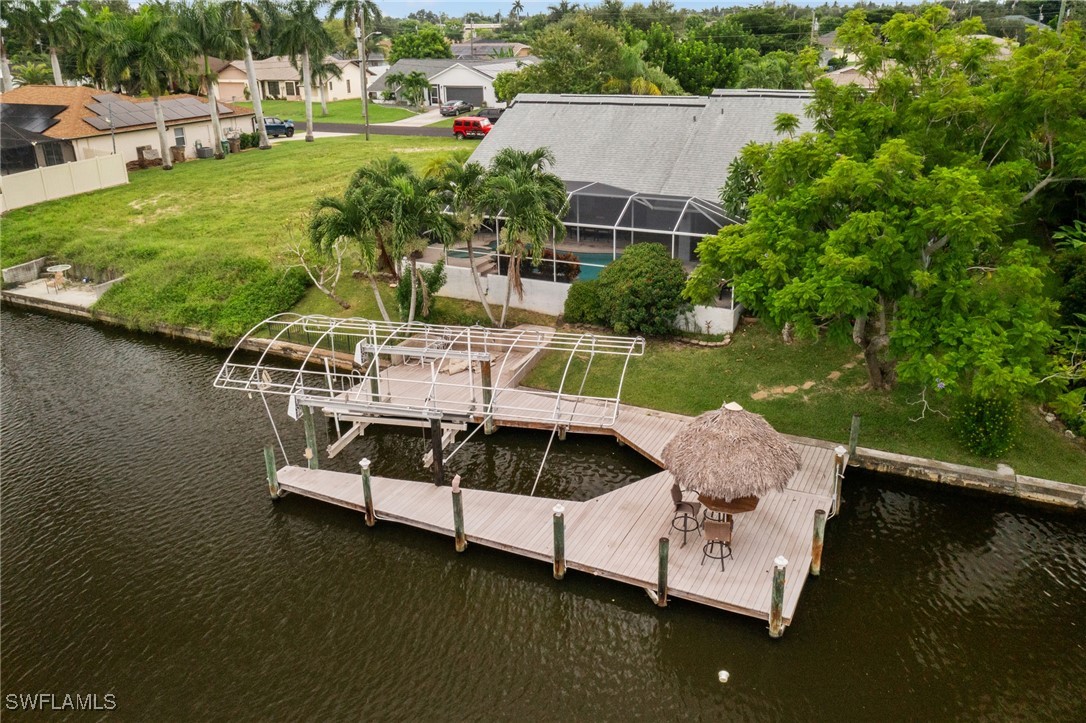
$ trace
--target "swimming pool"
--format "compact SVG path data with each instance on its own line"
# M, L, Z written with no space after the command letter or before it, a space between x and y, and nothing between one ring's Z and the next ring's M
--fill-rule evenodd
M597 279L603 267L611 263L613 259L611 252L589 252L573 251L581 265L581 272L577 280L587 281ZM448 250L448 256L452 258L468 258L467 250L462 248ZM494 252L496 244L492 243L475 249L476 256Z

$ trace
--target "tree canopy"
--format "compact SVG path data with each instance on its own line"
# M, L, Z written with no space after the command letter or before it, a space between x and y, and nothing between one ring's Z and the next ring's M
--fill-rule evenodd
M453 58L449 41L437 27L430 25L423 25L418 28L417 32L401 34L393 38L391 42L391 52L388 62L393 63L402 58Z
M970 37L984 30L976 20L951 25L948 10L935 5L918 14L897 14L876 29L859 10L849 15L837 35L858 58L861 70L877 81L871 92L818 79L809 111L819 132L769 145L748 147L734 166L722 199L734 210L746 206L747 224L729 227L698 245L701 263L688 284L687 295L698 301L714 296L723 278L731 281L738 300L772 323L808 335L846 329L863 350L872 386L887 387L897 379L980 397L1019 396L1045 376L1047 352L1056 335L1051 322L1056 308L1044 293L1045 260L1026 236L1055 198L1086 177L1086 49L1080 27L1068 21L1061 32L1037 32L1007 60L999 60L992 41Z

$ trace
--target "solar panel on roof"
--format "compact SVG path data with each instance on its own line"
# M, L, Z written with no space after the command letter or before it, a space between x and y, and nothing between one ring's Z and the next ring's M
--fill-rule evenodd
M88 124L98 130L106 130L110 128L109 122L103 118L99 117L89 117L84 119Z
M32 132L39 133L55 125L60 120L55 117L65 110L67 106L59 105L0 103L0 117L9 124Z

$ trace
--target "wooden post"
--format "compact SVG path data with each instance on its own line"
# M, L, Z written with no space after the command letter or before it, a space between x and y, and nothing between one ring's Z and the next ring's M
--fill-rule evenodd
M558 429L558 439L561 441L565 441L567 435L568 427L560 426Z
M659 540L659 567L657 597L657 606L666 608L667 602L668 558L669 554L669 538L662 536Z
M274 448L270 446L264 447L264 455L266 466L268 486L271 497L276 500L282 497L282 492L278 482Z
M556 504L553 508L553 533L554 543L553 570L554 578L558 580L563 579L566 570L565 561L564 536L564 507L560 504Z
M861 415L855 412L852 416L850 435L848 451L850 457L855 455L857 446L861 419Z
M484 434L489 435L494 433L495 427L491 406L492 407L493 395L491 361L487 359L480 362L480 368L483 404L484 424Z
M464 521L462 497L462 493L460 487L460 476L456 474L452 480L452 492L453 514L455 537L455 548L458 553L464 551L467 545L464 526Z
M370 384L371 402L375 403L380 402L380 398L379 381L378 377L380 372L378 362L375 360L373 364L373 376L370 377Z
M778 556L774 561L774 569L772 583L771 607L769 621L769 634L771 638L780 638L784 633L783 614L784 588L786 576L786 568L789 560L782 556Z
M811 576L820 576L821 560L822 555L827 514L825 510L817 509L814 515L814 528L812 546L812 558L810 572Z
M431 442L433 457L433 470L434 484L440 486L444 484L443 463L443 437L440 412L430 417Z
M846 464L846 448L840 445L835 447L834 474L834 505L833 510L834 514L838 514L843 501L841 491L842 480L845 472Z
M363 458L360 462L362 478L365 508L365 520L367 526L372 527L375 525L375 513L372 498L370 468L371 462L367 458Z
M306 446L305 456L308 461L308 465L309 469L318 469L318 459L315 424L311 407L307 406L302 406L303 421L305 430Z

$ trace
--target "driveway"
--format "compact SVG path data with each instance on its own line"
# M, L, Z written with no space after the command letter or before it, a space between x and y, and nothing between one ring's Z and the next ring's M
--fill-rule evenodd
M441 115L438 106L428 111L396 121L380 124L371 124L371 128L374 125L379 125L387 127L423 127L444 119Z
M404 126L393 123L387 124L370 124L370 135L426 136L431 137L452 137L451 128L437 128ZM364 125L358 124L314 123L314 133L353 134L360 135L364 133ZM300 132L296 132L295 138L304 137L304 125Z

